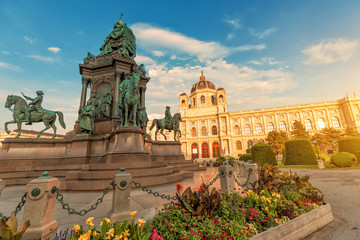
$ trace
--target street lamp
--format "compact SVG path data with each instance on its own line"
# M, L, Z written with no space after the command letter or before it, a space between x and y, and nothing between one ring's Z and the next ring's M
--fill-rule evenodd
M317 143L316 139L312 139L314 140L312 141L315 146L316 151L318 158L319 159L320 159L318 149L316 143Z

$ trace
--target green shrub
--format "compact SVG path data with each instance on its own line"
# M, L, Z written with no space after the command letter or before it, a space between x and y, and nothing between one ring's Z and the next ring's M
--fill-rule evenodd
M339 152L345 152L354 154L357 158L358 159L360 159L360 137L357 137L349 136L338 140Z
M263 143L260 142L260 143L255 144L251 149L251 158L253 162L258 163L262 166L266 163L268 163L274 166L275 165L277 165L277 163L273 149L269 144Z
M331 162L338 167L349 167L356 164L357 162L357 157L353 154L346 152L340 152L331 156Z
M241 161L248 162L246 161L251 160L251 154L247 153L242 155L241 155L239 159Z
M224 164L222 163L227 159L225 157L221 156L220 156L216 158L216 163L218 163L220 165Z
M249 149L246 149L246 153L249 154L251 154L251 148L247 148Z
M320 159L321 159L325 162L329 162L330 161L330 157L324 154L319 154Z
M285 142L285 153L284 158L285 160L284 165L316 165L317 163L317 157L314 152L310 142L309 140L296 138Z
M235 158L233 157L228 157L227 160L229 164L233 166L233 162Z

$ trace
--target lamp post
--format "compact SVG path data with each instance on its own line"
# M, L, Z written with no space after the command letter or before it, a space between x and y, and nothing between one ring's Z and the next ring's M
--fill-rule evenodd
M316 151L318 159L319 160L320 159L318 149L316 144L317 142L315 138L313 141L312 141L315 146Z
M312 141L315 146L316 151L318 159L317 160L318 168L321 169L325 169L325 167L322 159L320 159L319 153L317 147L316 143L317 143L316 139L312 139L314 140Z

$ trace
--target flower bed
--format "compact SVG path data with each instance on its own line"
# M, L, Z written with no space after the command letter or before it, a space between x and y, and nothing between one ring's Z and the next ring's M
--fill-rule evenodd
M134 219L136 212L132 212L133 221L128 221L112 223L106 218L98 230L94 225L91 218L86 221L88 227L75 226L73 230L74 235L65 239L139 239L213 239L248 239L260 233L294 219L323 205L323 199L320 191L312 186L309 181L309 176L300 177L290 172L282 172L277 168L265 164L259 171L259 182L258 187L245 192L238 189L231 193L221 193L214 188L210 189L203 183L197 191L193 191L188 187L184 192L181 184L177 184L176 188L177 194L177 201L168 203L147 223L140 218L136 223Z

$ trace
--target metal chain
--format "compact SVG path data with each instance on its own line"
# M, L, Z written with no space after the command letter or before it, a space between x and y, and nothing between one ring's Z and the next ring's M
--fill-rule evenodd
M247 186L250 179L250 177L252 173L252 171L248 171L247 178L246 182L243 184L242 185L234 174L234 176L235 182L239 185L237 186L243 187Z
M207 187L208 188L216 182L216 181L220 176L220 174L217 174L213 180L208 184L206 185Z
M21 210L25 203L26 202L27 192L22 196L20 203L19 201L19 203L16 207L14 211L11 213L14 213L15 217L20 210L21 212ZM10 218L8 217L4 215L3 214L3 219L6 221ZM0 214L1 216L1 211Z
M59 201L62 206L63 209L67 210L69 214L74 214L82 216L86 215L89 212L96 209L99 204L103 202L103 199L106 194L110 191L110 187L108 187L105 188L101 197L97 199L96 203L95 203L88 209L87 210L85 209L78 211L77 211L69 206L69 204L64 202L63 200L63 196L59 191L59 189L55 186L54 186L51 191L51 193L55 193L56 191L56 200ZM112 186L114 189L114 184L113 180L110 184L110 186Z
M141 184L137 182L133 181L132 182L135 186L136 187L141 188L141 189L149 194L151 194L156 197L159 197L163 199L172 200L176 200L177 198L176 196L172 196L172 197L169 195L161 194L157 192L153 192L150 188L149 190L146 186L141 186Z

